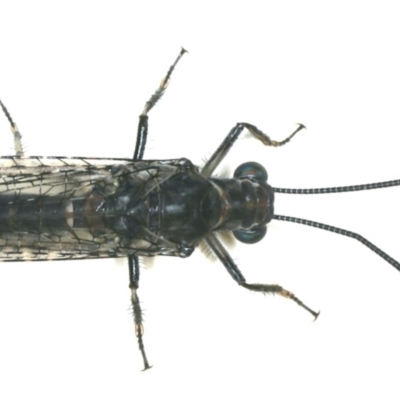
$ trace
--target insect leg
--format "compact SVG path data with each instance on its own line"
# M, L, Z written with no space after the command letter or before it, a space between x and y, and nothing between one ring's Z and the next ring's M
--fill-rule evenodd
M282 141L277 141L273 140L267 135L260 130L255 126L251 124L247 123L238 123L230 132L218 148L206 163L201 171L201 175L206 178L209 178L213 172L227 154L241 133L247 128L253 136L267 146L279 147L284 145L290 141L296 133L305 128L306 127L300 123L298 127L292 134Z
M4 113L10 124L11 130L14 136L14 147L16 154L16 156L23 156L24 154L21 141L22 137L18 129L16 124L13 120L7 109L0 99L0 106L2 109Z
M138 257L134 256L128 256L129 272L129 276L130 282L129 287L131 290L131 303L133 312L135 331L136 336L138 340L139 349L142 355L143 360L144 364L144 370L151 368L147 359L144 347L143 338L144 331L143 324L143 317L139 299L137 294L137 290L139 286L139 262Z
M144 109L139 117L139 121L137 135L137 139L134 153L133 160L142 160L144 152L148 133L148 113L155 105L158 102L165 92L170 80L170 78L177 64L183 55L187 51L182 47L178 56L175 61L170 67L166 75L162 80L158 88L146 103Z
M137 133L137 138L134 153L133 160L141 160L143 157L148 134L148 113L162 97L169 83L173 71L186 50L182 48L178 56L175 61L170 67L166 75L162 80L158 88L146 103L144 109L139 117L139 121ZM137 337L140 351L141 352L144 364L144 370L151 368L148 362L144 347L143 338L144 333L142 312L139 299L137 294L137 290L139 285L139 264L138 257L134 256L128 256L129 271L131 295L131 301L133 312L135 328L135 333Z
M313 315L315 319L318 317L319 313L314 311L307 306L292 293L278 285L272 284L248 284L237 266L227 251L222 245L216 236L212 232L204 239L213 252L223 264L233 279L241 286L249 290L263 293L264 294L277 294L290 299Z

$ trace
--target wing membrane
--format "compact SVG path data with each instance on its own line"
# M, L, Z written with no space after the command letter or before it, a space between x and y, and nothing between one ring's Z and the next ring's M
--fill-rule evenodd
M112 210L103 211L104 203L112 201L117 203L122 200L114 195L122 186L126 185L126 196L130 196L130 202L138 203L143 202L142 209L146 210L146 199L150 193L158 190L160 181L167 179L178 172L177 160L134 162L122 159L72 158L53 157L49 158L35 157L2 157L0 164L0 261L77 259L125 256L129 254L146 255L176 255L178 251L176 244L165 240L147 229L144 224L137 223L137 232L121 234L118 228L112 226L104 220L112 218ZM128 215L135 222L136 215ZM143 219L143 215L138 215L137 220Z

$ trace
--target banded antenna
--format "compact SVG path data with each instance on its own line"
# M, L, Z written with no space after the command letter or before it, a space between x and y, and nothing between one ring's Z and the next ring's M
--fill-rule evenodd
M289 216L278 215L274 215L273 219L301 224L325 230L349 237L357 240L381 257L399 271L400 271L400 263L362 236L354 232L329 225L313 221ZM299 189L277 188L273 188L275 193L292 194L298 194L302 195L307 194L326 194L348 192L386 188L396 186L400 186L400 179L396 180L388 181L374 183L348 186L325 188Z

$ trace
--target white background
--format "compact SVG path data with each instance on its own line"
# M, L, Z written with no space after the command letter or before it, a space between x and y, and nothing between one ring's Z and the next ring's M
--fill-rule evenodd
M276 139L283 139L299 121L308 127L287 146L276 149L266 148L248 136L240 140L222 167L231 172L243 161L257 160L268 169L270 184L279 187L319 187L355 184L399 178L400 34L398 2L382 1L248 1L244 2L116 1L12 1L0 2L0 95L23 133L26 152L31 155L130 157L133 153L137 116L183 45L189 50L177 69L166 95L150 115L150 136L145 158L187 157L199 165L214 150L237 121L252 122ZM140 295L146 314L145 343L153 369L143 374L129 310L128 274L125 260L0 264L0 399L203 399L207 398L310 399L399 398L398 372L400 323L400 273L356 241L311 228L275 221L261 244L235 247L231 252L249 282L278 283L297 294L309 306L322 311L318 321L286 299L249 293L237 286L218 262L212 262L199 251L187 260L158 258L142 274ZM325 196L276 196L276 212L311 219L358 232L399 260L399 188L377 191ZM5 118L0 118L1 154L12 154L11 136Z

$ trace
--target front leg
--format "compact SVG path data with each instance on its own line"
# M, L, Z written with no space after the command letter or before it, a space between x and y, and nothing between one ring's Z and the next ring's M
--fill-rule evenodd
M277 294L281 296L292 300L301 307L313 315L315 319L318 317L319 313L314 311L306 305L291 292L276 284L248 284L241 272L229 254L214 234L212 232L204 239L212 251L225 267L233 279L242 287L252 291L260 292L264 294Z
M260 130L255 126L251 124L247 123L238 123L230 132L218 148L206 163L201 171L201 175L206 178L210 177L216 168L227 154L242 132L243 132L246 127L254 137L262 142L265 146L271 146L275 147L282 146L289 142L295 134L306 127L300 123L298 127L292 134L282 141L277 141L273 140L267 135Z

